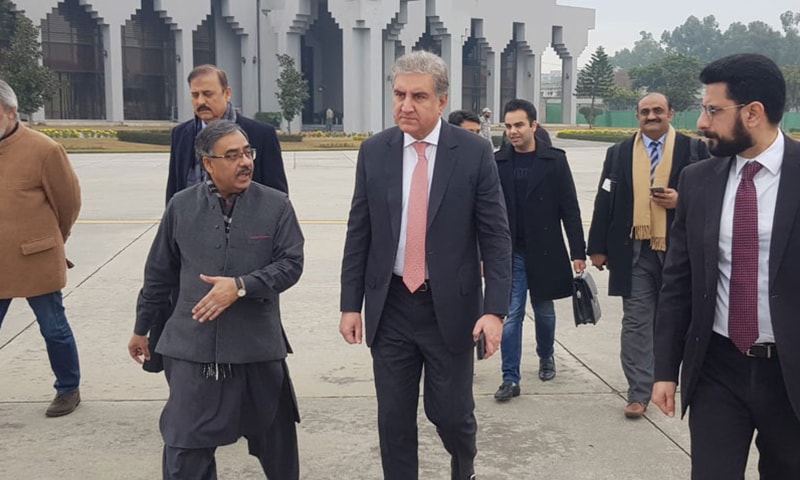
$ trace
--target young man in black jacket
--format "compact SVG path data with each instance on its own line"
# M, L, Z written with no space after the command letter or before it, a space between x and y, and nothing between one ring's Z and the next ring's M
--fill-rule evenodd
M539 378L543 381L551 380L556 374L554 359L555 312L553 300L570 296L572 292L572 273L585 270L585 241L575 186L564 151L537 140L536 108L526 100L516 99L508 102L504 108L504 123L509 143L495 154L506 203L513 246L512 289L508 316L505 321L501 346L503 382L494 396L499 401L506 401L520 394L520 369L523 321L525 317L526 297L529 292L533 306L536 330L537 352L540 359ZM562 223L567 235L570 253L567 252L562 233Z

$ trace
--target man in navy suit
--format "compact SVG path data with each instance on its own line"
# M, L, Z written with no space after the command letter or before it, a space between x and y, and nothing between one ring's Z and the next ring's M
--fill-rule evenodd
M366 341L371 350L378 405L378 423L384 479L413 480L418 478L417 408L421 374L424 368L424 404L427 417L431 420L451 458L452 479L466 480L474 477L473 461L477 451L473 393L473 342L484 334L487 357L493 354L500 344L504 318L508 309L511 280L511 243L505 206L491 147L482 137L442 121L441 116L447 102L449 84L445 62L433 53L418 51L399 58L392 69L395 126L381 132L361 144L342 267L340 332L348 343L362 343L362 303L365 307ZM485 298L482 292L480 260L484 263Z
M279 143L275 129L271 126L248 118L236 112L231 103L231 90L225 72L213 65L201 65L194 68L188 77L195 117L175 127L172 132L171 147L166 195L167 202L179 191L208 179L201 163L194 154L194 144L196 136L208 123L221 119L233 121L241 126L246 133L256 154L254 161L253 181L276 189L288 194L288 187Z
M685 167L679 182L679 197L666 258L655 326L655 382L651 401L672 417L680 369L682 408L690 413L692 479L743 479L754 430L759 451L759 472L762 479L800 479L800 320L800 279L800 145L778 129L785 107L786 84L779 68L768 58L753 53L725 57L707 65L699 76L706 87L698 126L709 140L712 158Z

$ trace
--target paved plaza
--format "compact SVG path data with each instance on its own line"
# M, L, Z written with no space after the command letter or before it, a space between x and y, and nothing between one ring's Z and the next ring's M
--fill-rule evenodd
M141 286L144 262L162 213L168 154L78 154L69 156L81 181L84 208L67 244L67 256L75 263L64 291L66 309L78 343L82 367L81 405L73 414L60 418L45 418L44 411L55 393L44 344L26 301L14 300L0 331L0 480L149 480L160 478L161 448L158 419L168 391L163 376L143 372L128 356L126 346L133 328L136 297ZM505 404L496 403L492 395L501 382L499 354L476 365L474 389L479 430L476 472L479 479L684 479L689 477L689 434L686 420L666 418L652 405L645 418L633 421L623 418L626 384L619 362L620 299L606 297L607 274L591 269L601 291L602 320L595 326L574 327L569 299L557 301L556 378L545 384L538 379L533 322L526 322L524 333L522 395ZM371 359L367 347L346 345L338 333L339 272L357 152L285 152L284 157L291 197L306 236L305 269L300 282L281 297L283 322L295 352L288 360L303 417L299 429L301 479L381 479ZM554 140L567 151L577 188L586 231L607 144ZM449 480L449 458L420 407L420 479ZM258 460L248 455L244 441L216 451L220 479L263 479ZM753 454L747 478L756 478Z

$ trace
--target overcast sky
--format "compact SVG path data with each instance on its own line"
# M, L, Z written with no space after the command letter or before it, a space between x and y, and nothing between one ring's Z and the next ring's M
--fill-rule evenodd
M624 48L631 48L640 37L639 32L643 30L653 33L654 39L659 40L664 29L671 31L676 27L683 24L691 14L701 19L709 15L714 15L723 33L730 24L737 21L745 24L757 20L770 24L775 29L781 31L780 15L787 10L800 11L800 0L673 0L662 2L657 2L642 0L558 0L559 4L596 9L595 29L589 32L589 44L579 59L579 67L587 62L598 46L602 45L609 55ZM549 53L543 57L542 72L561 69L557 55Z

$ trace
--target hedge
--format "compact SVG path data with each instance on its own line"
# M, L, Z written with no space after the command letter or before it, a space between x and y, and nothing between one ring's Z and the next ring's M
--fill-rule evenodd
M281 112L257 112L255 115L255 120L271 125L277 129L280 128L283 117Z
M281 133L277 135L279 141L282 142L302 142L303 136L300 134L285 134Z
M121 130L117 134L118 141L158 145L171 145L171 130L158 130L128 131Z
M635 130L621 130L599 129L593 130L562 130L555 135L559 138L566 139L588 140L593 141L616 143L622 141L631 137Z

